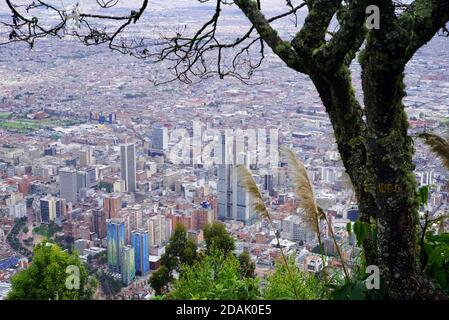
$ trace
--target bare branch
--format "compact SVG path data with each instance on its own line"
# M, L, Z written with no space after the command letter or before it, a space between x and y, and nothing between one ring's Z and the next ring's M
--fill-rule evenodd
M283 41L276 31L271 26L269 22L262 13L254 2L247 0L234 0L235 4L240 8L251 22L265 43L291 68L301 72L305 72L304 64L299 55L294 50L291 44L287 41Z
M142 4L138 11L131 11L129 15L121 16L108 15L85 13L81 12L78 3L72 8L68 10L63 7L60 8L48 2L39 0L31 2L29 5L18 5L12 0L5 0L8 7L12 14L12 22L0 22L0 24L10 29L5 41L0 41L0 45L21 41L26 42L32 47L36 39L49 36L54 36L60 38L67 36L74 36L87 45L106 43L113 49L121 48L123 43L119 45L115 44L114 40L119 33L123 31L125 27L132 23L136 23L144 12L148 5L148 0L142 0ZM96 20L106 20L117 21L120 25L114 30L108 31L94 27ZM47 9L46 13L48 17L55 15L58 21L48 28L49 21L41 21L33 12L37 9ZM111 8L117 4L119 0L97 0L99 7L105 9ZM73 22L75 28L73 31L68 24Z

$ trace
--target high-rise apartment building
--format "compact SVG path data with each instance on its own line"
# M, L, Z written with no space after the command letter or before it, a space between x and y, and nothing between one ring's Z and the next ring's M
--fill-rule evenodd
M159 213L158 215L151 217L147 222L147 226L149 237L149 241L152 246L160 246L164 243L169 240L172 232L172 220L167 218Z
M118 272L122 271L120 266L121 260L121 252L125 244L125 227L124 222L119 219L112 219L107 221L107 240L108 262L108 266L111 271Z
M78 175L76 170L68 168L64 168L59 171L60 187L60 197L74 204L78 202Z
M107 219L111 219L118 218L120 217L120 213L122 206L122 195L114 193L107 196L103 199L103 211L105 212L106 218Z
M120 161L121 159L121 177L125 182L125 190L128 192L136 192L136 147L134 143L130 143L128 144L124 144L120 146L121 152Z
M141 230L134 230L131 237L132 239L132 246L134 250L135 264L136 273L139 275L146 275L149 271L149 240L148 231L140 229Z
M121 248L120 255L120 264L121 268L120 269L122 281L125 285L129 285L135 278L135 258L134 249L129 246L125 246Z
M89 146L88 148L80 150L79 154L80 162L80 166L83 167L89 166L93 164L93 159L92 150Z
M208 209L204 208L205 209L200 209L192 211L192 217L191 221L192 225L192 230L198 231L204 229L204 227L208 224L213 222L214 218L214 214L212 209Z
M106 237L106 216L105 211L99 208L97 208L92 210L92 222L91 227L92 225L92 231L96 233L98 238L101 239L105 237Z

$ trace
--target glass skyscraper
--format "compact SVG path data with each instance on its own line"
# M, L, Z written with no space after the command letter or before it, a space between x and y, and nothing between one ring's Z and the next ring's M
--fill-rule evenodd
M136 274L141 275L146 275L149 271L149 240L148 231L144 230L133 230L131 240L134 251L135 261Z
M125 187L127 192L136 192L136 148L135 144L131 143L129 144L125 144L121 145L121 153L120 157L121 163L121 177L125 182Z
M120 263L121 251L125 244L125 226L124 222L118 219L109 219L108 222L107 232L108 248L108 266L110 270L116 272L120 272L121 268Z
M135 278L135 264L134 249L128 246L124 246L121 250L120 260L121 262L121 275L122 281L125 285L129 285Z

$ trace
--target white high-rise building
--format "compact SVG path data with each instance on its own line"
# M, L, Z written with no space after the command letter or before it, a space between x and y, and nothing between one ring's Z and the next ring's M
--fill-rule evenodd
M78 175L76 170L68 168L64 168L59 171L60 187L60 197L74 204L78 201Z
M80 150L79 154L80 160L80 166L83 167L89 166L93 164L92 148L88 147L85 149Z
M151 246L160 246L164 243L168 241L171 235L172 225L171 220L160 214L151 217L147 222L147 227Z
M252 221L254 214L250 208L250 198L248 193L241 183L235 164L236 156L233 151L234 147L233 138L235 137L230 136L225 132L220 135L219 144L219 153L220 161L218 167L218 218L221 220L235 220L247 223ZM241 162L248 166L250 162L249 159L248 154L244 155L236 155L241 158L237 163Z
M419 173L420 177L420 185L423 186L428 185L432 185L434 182L434 171L432 170L427 170L429 171L424 171Z
M120 148L121 148L121 157L120 155L121 162L121 177L125 184L125 190L128 192L136 192L136 148L134 143L129 144L122 144Z

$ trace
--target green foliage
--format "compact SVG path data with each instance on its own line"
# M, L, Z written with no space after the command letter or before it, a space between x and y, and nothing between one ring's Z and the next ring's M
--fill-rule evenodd
M28 249L23 246L18 238L18 234L19 234L21 229L25 226L27 222L27 218L26 217L22 217L15 220L15 224L11 230L7 237L7 240L11 247L16 251L28 257L31 257L31 253Z
M194 241L188 237L187 232L185 226L181 224L177 224L164 253L161 258L161 264L167 267L167 269L171 272L174 270L179 271L182 264L193 264L197 257L197 247Z
M167 289L168 284L172 279L169 269L165 266L161 265L156 271L152 273L150 279L149 278L149 283L156 293L156 295L161 295L168 290Z
M352 233L352 224L350 221L348 224L347 222L346 229L349 235L353 234Z
M36 245L34 249L33 260L31 266L15 275L12 279L12 291L8 294L7 299L12 300L52 300L56 299L63 300L80 300L89 298L89 293L85 289L88 280L87 271L84 265L76 254L69 254L61 250L59 246L44 241L40 244ZM66 280L71 274L66 272L68 266L77 266L79 269L79 289L69 289L66 285Z
M181 299L198 300L253 300L259 298L258 280L251 278L242 278L240 272L240 264L237 258L232 254L227 255L223 252L218 250L211 250L208 255L204 255L192 266L184 264L180 277L174 284L174 290L167 295L168 299L183 300Z
M235 249L235 242L233 238L226 229L224 224L218 222L214 222L205 226L204 231L204 238L206 243L207 251L209 252L215 249L219 250L227 254L231 252Z
M349 231L351 231L351 227L350 226L349 228L347 224L347 229L350 233L354 232L355 235L357 240L357 245L362 246L364 240L368 238L374 239L375 241L377 234L377 230L375 226L367 222L361 221L362 220L358 220L352 225L352 232Z
M342 285L335 286L333 291L331 293L331 299L336 300L383 300L383 295L377 290L369 290L367 289L365 281L359 279L357 280L345 281Z
M0 119L3 120L7 120L12 118L12 114L10 113L0 113Z
M106 182L102 181L98 183L98 189L102 190L105 189L107 193L111 193L113 190L113 184Z
M354 268L354 273L353 277L348 280L344 275L338 272L334 273L329 285L330 291L330 299L337 300L381 300L385 299L386 295L384 289L382 281L380 281L380 289L368 289L366 282L367 279L370 274L365 272L364 268L361 266Z
M108 274L107 274L102 271L100 271L98 275L98 281L99 281L104 294L108 297L113 297L117 295L121 290L123 288L123 284L121 280L113 277Z
M255 277L255 263L251 261L250 256L245 250L243 253L239 255L238 259L240 264L240 273L242 277L253 278Z
M149 281L150 284L157 294L160 294L166 290L170 281L172 280L172 272L176 270L179 272L183 264L193 265L197 258L197 247L193 240L188 237L186 227L181 224L177 224L164 253L161 258L161 267L152 274Z
M419 201L420 205L426 205L428 203L429 187L427 186L423 186L418 189Z
M29 232L29 228L28 227L24 227L23 229L22 227L22 232L24 233L28 233Z
M56 233L61 231L63 229L62 228L52 221L47 225L46 224L42 224L38 227L36 227L33 229L33 233L42 235L44 237L49 238L53 237Z
M296 299L294 291L292 287L292 283L285 264L277 261L274 272L269 275L263 294L264 299L271 300L294 300ZM298 294L297 300L314 300L326 298L325 288L322 282L321 282L313 275L298 269L293 258L288 259L289 267L291 271L293 280Z
M96 262L101 265L102 264L107 264L108 260L107 259L107 251L105 251L100 253L94 258L98 261Z
M425 240L424 247L424 253L425 259L424 270L435 282L439 284L442 289L449 295L449 233L444 233L440 235L427 235Z

